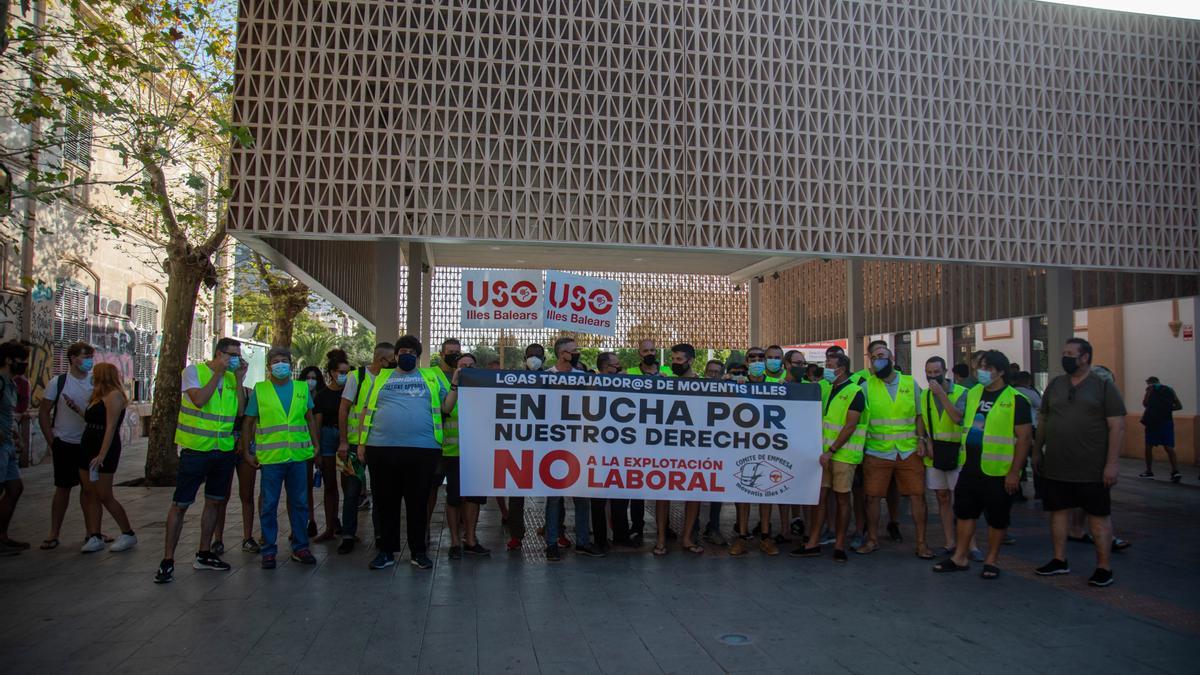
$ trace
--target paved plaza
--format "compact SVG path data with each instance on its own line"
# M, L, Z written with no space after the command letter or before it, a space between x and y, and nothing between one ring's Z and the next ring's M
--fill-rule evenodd
M10 674L33 672L300 672L688 673L754 672L871 673L1195 672L1195 643L1200 633L1200 486L1193 466L1182 485L1136 479L1141 463L1123 459L1121 483L1113 494L1117 529L1134 547L1115 556L1116 586L1101 590L1085 586L1094 561L1089 546L1071 543L1072 576L1036 578L1031 570L1051 557L1044 517L1032 501L1015 508L1013 534L1018 542L1002 555L1003 578L984 582L976 573L936 576L912 554L912 522L904 522L905 544L883 543L883 551L839 565L824 559L768 558L756 552L736 560L715 549L700 558L675 549L663 559L648 551L546 564L535 543L541 501L528 507L531 528L524 553L506 553L499 513L491 501L482 515L480 542L494 550L491 558L449 561L441 510L435 516L433 570L421 571L404 564L382 572L368 571L369 545L340 557L331 545L315 545L316 568L283 561L276 571L259 570L257 557L239 551L240 515L233 504L226 533L232 572L195 572L190 565L198 532L199 507L191 510L179 550L176 582L161 587L151 582L161 551L169 488L117 488L141 542L132 552L81 555L77 546L83 535L81 516L72 504L60 549L37 551L48 521L51 473L48 465L29 469L11 536L33 543L35 549L0 561L0 671ZM129 447L118 480L138 477L143 449ZM933 546L942 544L933 505L930 516ZM725 507L724 529L732 529L733 507ZM106 513L105 531L116 529Z

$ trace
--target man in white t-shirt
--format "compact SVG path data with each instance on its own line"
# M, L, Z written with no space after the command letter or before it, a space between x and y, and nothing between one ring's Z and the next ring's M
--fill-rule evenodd
M378 343L375 349L372 362L368 366L351 371L343 388L339 411L339 428L340 438L338 455L347 461L351 445L348 422L352 417L356 418L361 412L362 406L356 405L361 393L364 405L371 389L375 378L383 368L396 368L395 347L389 343ZM357 477L344 476L342 482L345 504L352 504L357 508L366 504L366 487ZM348 507L343 512L342 533L343 541L337 552L345 554L351 552L357 531L357 520L346 517L351 513ZM371 510L375 533L379 532L378 516L376 510ZM355 447L363 440L356 436L353 443ZM359 381L361 374L362 386Z
M68 371L51 379L39 407L39 425L52 457L55 492L52 501L50 532L39 548L52 549L59 545L60 531L70 499L72 489L80 484L79 469L82 450L80 445L85 427L83 416L93 390L91 371L94 364L94 348L86 342L77 342L67 346Z

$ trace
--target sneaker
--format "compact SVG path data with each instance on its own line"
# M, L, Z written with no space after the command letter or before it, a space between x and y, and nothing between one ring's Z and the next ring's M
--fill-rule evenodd
M506 545L506 549L509 551L516 551L522 549L522 540L515 538L511 538Z
M306 565L316 565L317 561L311 553L309 549L302 549L298 551L293 551L290 557L290 560Z
M1002 545L1010 546L1016 544L1016 540L1015 537L1006 534L1002 542Z
M577 546L576 551L578 554L590 557L604 557L606 554L592 543L584 546Z
M779 550L775 542L771 538L767 537L768 538L761 538L759 546L760 550L767 555L774 556L779 554Z
M636 547L640 547L642 545L644 537L642 532L632 532L629 536L629 540L632 546Z
M0 557L5 557L18 555L24 550L14 546L10 546L0 541Z
M244 553L258 554L261 549L259 543L252 538L247 538L242 543L241 548Z
M572 544L570 540L564 535L559 535L557 542L557 546L563 549L569 549Z
M1172 471L1170 478L1171 483L1177 483L1181 482L1182 478L1181 472L1177 471Z
M818 543L821 545L828 545L836 542L836 534L832 530L824 529L819 539Z
M337 553L343 555L351 553L353 551L355 543L353 538L344 538L337 548Z
M890 538L896 542L903 542L903 537L898 522L889 522L887 526L887 531Z
M109 551L112 552L122 552L133 548L137 543L137 539L135 535L122 533L117 538L114 543L110 546Z
M262 556L261 564L261 568L267 570L272 569L276 569L277 565L276 555L270 554L266 554Z
M224 554L225 550L223 541L219 540L212 543L210 550L214 555L220 556Z
M357 507L359 511L366 511L372 509L372 501L369 496L365 496L361 498L358 507Z
M797 537L803 538L805 529L805 525L803 520L799 518L794 518L790 524L791 533Z
M450 560L457 560L461 559L463 554L461 546L450 546L448 552L448 556Z
M1112 544L1112 551L1117 552L1125 550L1131 547L1132 545L1129 541L1114 536Z
M800 546L794 549L789 553L789 557L819 557L821 554L821 548L819 545L815 547Z
M1036 569L1035 573L1040 576L1050 576L1064 574L1069 574L1071 570L1067 561L1056 559L1052 559L1049 563Z
M102 537L96 535L92 535L87 538L81 548L81 553L92 553L102 551L106 548Z
M1114 581L1114 576L1112 571L1107 569L1097 568L1089 579L1088 584L1095 587L1105 587L1111 585Z
M557 546L552 545L546 547L545 556L547 562L557 562L561 561L561 554Z
M835 549L833 556L834 561L838 563L845 563L849 560L845 550L839 549Z
M1139 478L1150 478L1154 477L1154 473L1149 470L1137 474Z
M472 546L465 546L464 544L463 551L464 553L477 556L490 556L491 551L478 543Z
M392 554L380 551L369 564L369 569L374 570L381 570L395 565L395 560Z
M169 583L173 580L174 564L173 560L163 559L155 575L154 582L157 584L164 584Z
M866 539L864 534L860 532L856 532L851 539L850 544L850 548L855 549L861 548L865 542Z
M787 544L790 540L782 534L780 534L773 537L775 543L780 546Z
M419 569L431 569L433 565L432 561L427 556L422 554L423 555L415 555L411 557L410 562L411 565Z
M223 561L216 555L209 551L207 552L198 552L193 563L193 568L197 570L204 570L227 571L231 569L231 565Z
M983 562L985 559L985 555L979 548L974 548L969 550L969 560L976 562ZM952 555L953 551L950 552Z
M732 557L738 557L743 556L747 553L747 549L745 545L743 537L736 537L729 548L729 555Z

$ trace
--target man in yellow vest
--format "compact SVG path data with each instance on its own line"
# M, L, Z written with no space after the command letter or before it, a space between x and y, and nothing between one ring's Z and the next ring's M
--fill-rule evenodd
M457 411L453 411L443 418L443 455L432 478L427 509L427 533L432 527L432 516L436 507L440 488L446 481L446 447L450 447L457 458ZM449 380L457 366L457 361L462 352L461 341L456 338L445 339L438 354L438 365L421 370L439 379L443 387L448 390ZM451 527L452 542L450 556L455 559L461 558L461 551L452 550L461 540L454 539L462 522L462 513L458 506L452 508L448 503L446 513L447 525ZM458 523L450 525L451 516L458 519Z
M961 468L958 460L961 443L962 428L954 419L952 410L968 389L948 380L945 360L937 355L928 359L925 365L925 373L929 388L922 392L920 411L925 427L931 438L932 453L924 458L927 488L934 491L946 543L941 552L945 555L951 555L956 547L956 533L952 505L952 496ZM983 560L982 553L972 543L970 548L972 560Z
M319 444L316 424L312 412L314 402L306 387L298 386L292 376L291 351L282 347L274 347L266 354L269 378L256 384L246 405L242 442L248 445L252 437L256 445L256 454L245 453L250 462L262 469L260 521L263 539L261 565L263 569L276 569L278 527L277 512L282 490L286 485L292 540L291 561L313 566L317 562L310 551L307 531L308 513L307 462L314 457L314 450Z
M348 374L347 381L343 388L339 409L339 425L340 441L337 453L343 463L350 461L350 451L362 442L363 436L360 425L360 420L375 378L384 368L395 368L395 350L393 344L380 342L375 348L371 363ZM369 499L365 498L366 484L356 476L345 475L342 481L345 502L355 504L362 508L370 508ZM357 533L357 518L351 520L343 517L342 530L342 542L337 549L339 554L349 554L353 549ZM379 539L378 510L370 509L377 543Z
M960 397L954 407L947 409L962 427L959 454L961 469L954 495L954 511L957 522L957 545L952 556L934 566L934 572L965 571L968 567L969 543L974 535L977 520L982 514L988 522L988 547L981 576L985 579L997 579L1001 573L997 561L1010 522L1012 498L1019 486L1020 471L1032 445L1032 412L1028 400L1005 382L1005 374L1010 362L1003 353L992 349L981 354L976 374L979 384Z
M923 421L918 413L921 392L912 377L895 371L891 350L884 344L876 343L871 352L873 375L862 386L866 398L869 417L864 463L864 487L867 498L867 516L868 540L855 552L868 555L878 549L878 521L880 514L880 500L885 497L894 477L900 495L909 497L917 538L915 554L922 559L930 559L934 555L926 543L926 513L923 457L930 452Z
M753 538L748 523L750 503L737 503L735 506L737 519L735 535L729 550L729 556L739 557L747 553L746 540ZM766 383L766 351L756 346L748 349L745 356L745 363L747 367L747 381L751 383ZM760 521L759 526L759 547L762 552L771 556L778 555L779 551L769 532L770 526L771 504L759 504Z
M820 538L826 515L826 499L831 491L836 497L836 525L834 549L834 562L847 562L846 537L851 507L850 495L856 467L862 462L867 428L865 396L860 387L851 381L850 362L843 352L827 356L822 378L831 385L828 396L822 398L823 452L820 459L823 468L821 498L812 521L807 543L792 551L790 555L797 557L812 557L821 555Z
M670 375L670 369L661 365L658 356L658 352L654 339L646 339L639 342L639 354L640 360L639 364L627 369L626 373L632 375Z
M216 344L213 356L209 361L189 366L183 371L181 408L178 415L175 437L180 452L176 483L171 506L167 514L164 557L155 576L155 583L173 582L174 555L181 533L186 510L194 502L202 482L205 487L205 503L201 521L201 534L198 551L193 562L193 569L227 571L232 567L209 550L220 510L220 502L228 500L237 460L234 433L234 424L238 409L237 386L235 372L241 365L240 341L223 337Z

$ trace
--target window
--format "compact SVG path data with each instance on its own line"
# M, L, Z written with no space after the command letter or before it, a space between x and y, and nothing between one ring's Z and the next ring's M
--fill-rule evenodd
M1043 392L1048 382L1048 373L1049 357L1047 348L1048 334L1048 323L1045 316L1038 316L1029 318L1029 341L1031 360L1029 368L1033 377L1035 389Z
M188 363L198 363L206 360L210 355L210 348L208 336L208 323L206 318L201 315L196 315L193 320L191 336L188 354Z
M152 401L156 362L159 348L157 326L158 307L152 302L145 300L139 300L133 306L131 311L134 334L133 382L134 401Z
M55 308L52 340L53 346L53 369L55 373L66 372L67 366L66 347L73 343L88 340L88 317L89 293L85 286L74 280L60 279L58 285L58 291L55 296Z
M69 107L65 113L65 126L63 130L62 157L65 162L69 162L83 168L89 168L92 160L93 122L91 111L81 111L75 107Z
M894 339L895 351L894 355L897 366L901 372L912 375L913 371L911 365L912 343L911 345L912 337L910 332L906 332L896 334Z
M975 350L974 324L969 324L953 328L952 335L952 356L954 364L963 363L969 363L970 357Z

